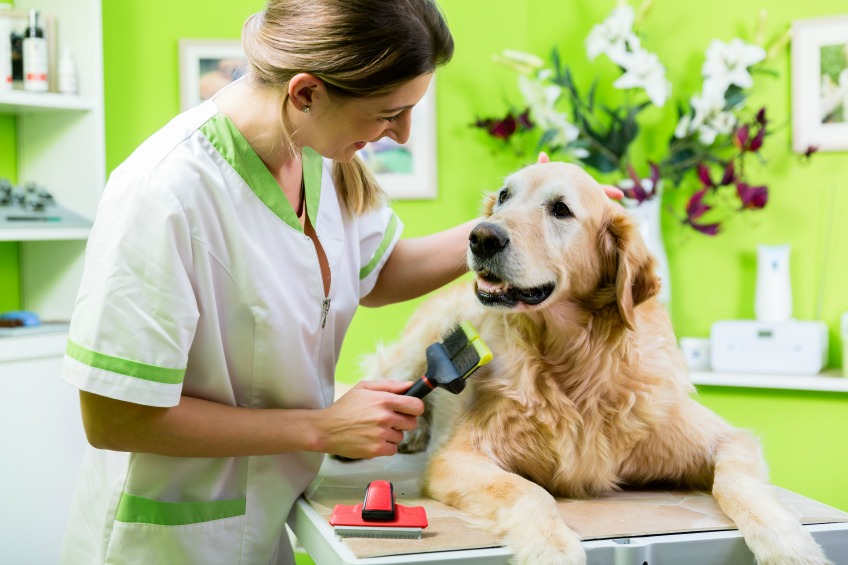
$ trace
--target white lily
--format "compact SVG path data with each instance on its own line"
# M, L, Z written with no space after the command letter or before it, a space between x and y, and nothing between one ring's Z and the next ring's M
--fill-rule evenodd
M701 142L706 145L711 145L719 134L729 134L736 124L736 118L732 112L725 110L725 100L724 95L726 88L716 82L708 80L704 82L702 93L691 98L690 103L694 111L694 116L686 115L682 117L675 131L675 136L681 138L697 130Z
M501 54L493 56L493 60L498 63L502 64L524 75L533 75L545 66L544 61L539 57L531 53L515 50L504 50Z
M625 73L614 82L613 86L620 89L635 88L643 88L651 101L658 107L662 107L670 95L671 85L665 76L666 70L660 61L657 55L643 50L626 53L619 64L625 69Z
M637 50L641 47L638 37L633 33L633 26L635 19L635 13L631 6L625 4L619 6L601 23L593 26L586 40L587 55L590 61L594 60L599 54L605 54L614 62L618 64L628 49Z
M520 76L518 82L518 88L529 107L532 114L536 115L546 113L553 110L556 103L562 93L562 89L557 85L543 83L544 77L538 79L530 78L526 76Z
M556 132L550 141L552 145L563 147L579 137L579 129L567 120L566 114L557 110L555 106L562 93L562 89L556 85L546 85L542 81L548 78L548 73L541 72L538 79L534 79L521 75L518 82L519 89L528 105L534 121L543 130Z
M537 122L545 131L554 131L555 133L550 141L551 145L557 147L564 147L579 137L579 130L574 124L570 123L565 115L560 112L552 111L547 113L539 115L533 115ZM571 152L577 157L583 157L588 156L588 152L583 149L576 149Z
M727 87L731 85L735 85L741 88L750 88L753 84L753 80L748 70L752 66L766 59L766 51L761 47L750 44L740 39L736 38L727 43L717 40L713 40L708 47L706 53L706 60L702 69L703 76L710 80Z

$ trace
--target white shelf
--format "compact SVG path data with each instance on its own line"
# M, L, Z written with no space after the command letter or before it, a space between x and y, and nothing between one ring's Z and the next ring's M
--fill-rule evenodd
M47 241L70 240L86 240L90 232L90 228L42 228L34 227L32 228L0 228L0 241Z
M0 363L4 363L32 359L42 359L63 356L67 344L68 336L68 331L57 331L44 333L23 335L10 337L0 337Z
M36 93L15 90L6 92L0 92L0 113L11 114L16 114L52 111L90 111L95 109L96 105L93 100L74 95L68 95L53 93Z
M690 376L692 384L714 386L777 389L784 389L833 392L848 392L848 378L843 378L841 370L829 370L814 376L731 373L718 373L707 371L690 371Z

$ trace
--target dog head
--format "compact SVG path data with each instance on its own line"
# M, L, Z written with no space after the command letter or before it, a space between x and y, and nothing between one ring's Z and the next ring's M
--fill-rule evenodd
M634 327L634 307L658 293L659 281L654 272L653 260L636 228L620 205L609 200L597 182L578 166L562 163L546 163L529 166L508 177L500 190L490 195L485 202L484 220L473 229L469 237L468 264L476 276L476 296L483 305L523 312L545 309L565 301L577 304L593 312L613 307L629 329Z

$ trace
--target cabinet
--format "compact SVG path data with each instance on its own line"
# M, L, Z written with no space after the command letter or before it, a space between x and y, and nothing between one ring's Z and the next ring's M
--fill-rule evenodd
M0 432L0 450L4 464L0 469L0 480L7 490L0 508L0 562L33 565L58 563L59 549L72 501L73 488L86 444L81 424L77 390L58 379L67 333L58 332L0 338L0 392L3 428ZM20 91L0 92L0 114L15 116L17 143L17 184L34 181L48 189L60 204L92 220L105 182L105 153L103 101L103 64L101 0L15 0L14 10L23 11L33 8L55 17L56 46L67 46L76 64L79 82L79 96L28 93ZM70 317L82 272L87 228L21 228L0 228L0 241L20 241L22 308L37 312L44 320L67 321Z

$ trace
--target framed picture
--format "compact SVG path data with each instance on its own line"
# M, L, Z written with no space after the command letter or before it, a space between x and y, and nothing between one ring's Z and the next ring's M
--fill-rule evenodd
M407 143L401 145L388 138L367 145L359 153L373 172L379 184L392 199L434 199L437 195L435 78L423 98L412 110L412 124L410 137Z
M242 48L240 40L187 40L179 40L180 104L181 112L199 104L213 95L219 90L243 75L247 67L247 60Z
M848 15L793 21L792 58L792 100L793 150L803 153L812 146L822 151L833 151L848 150Z

